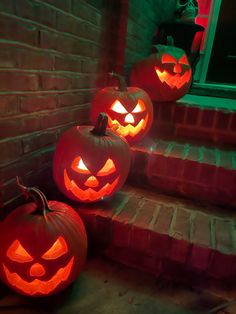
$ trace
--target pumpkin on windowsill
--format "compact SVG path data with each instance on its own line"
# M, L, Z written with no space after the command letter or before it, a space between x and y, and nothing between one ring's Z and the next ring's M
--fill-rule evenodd
M119 190L126 180L130 167L131 157L130 148L126 140L120 137L110 129L107 129L108 118L105 113L100 113L97 120L94 128L91 126L76 126L66 131L60 138L55 151L53 163L53 169L54 179L60 191L70 199L82 202L93 202L101 200L105 197L109 197Z
M173 41L172 37L168 37L168 45L157 45L152 48L157 52L150 55L150 56L134 65L131 71L130 79L133 86L137 86L145 90L150 96L153 101L161 102L174 101L184 96L188 91L191 85L192 77L192 70L185 52L181 49L173 46Z
M118 79L118 87L113 86L111 87L106 87L98 91L92 101L91 106L91 113L90 115L92 123L94 124L100 112L105 112L108 116L108 126L116 132L117 134L122 136L131 144L138 142L146 135L150 128L153 120L153 107L151 99L145 91L136 87L127 87L123 76L114 73L110 73L110 75Z
M17 292L24 295L32 297L37 297L48 296L59 292L71 284L78 276L85 261L87 250L87 237L83 223L78 214L67 204L55 201L48 201L42 192L36 188L28 188L22 185L18 179L18 184L24 194L28 197L30 196L34 198L34 202L28 203L18 207L5 218L1 225L0 241L1 245L0 256L0 276L4 283Z

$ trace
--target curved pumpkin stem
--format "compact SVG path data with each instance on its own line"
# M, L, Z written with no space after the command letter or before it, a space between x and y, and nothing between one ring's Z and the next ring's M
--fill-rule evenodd
M36 204L36 209L34 213L35 214L47 215L45 214L49 211L53 211L49 208L48 203L46 197L40 190L34 187L27 187L22 184L21 183L19 178L17 175L16 179L18 187L19 187L26 198L27 199L31 196L34 200Z
M122 75L112 72L108 74L111 76L117 78L118 82L118 87L119 91L127 91L127 87L125 79Z
M90 132L97 136L104 136L106 135L106 131L108 122L108 117L106 113L102 112L101 112L98 117L94 128Z

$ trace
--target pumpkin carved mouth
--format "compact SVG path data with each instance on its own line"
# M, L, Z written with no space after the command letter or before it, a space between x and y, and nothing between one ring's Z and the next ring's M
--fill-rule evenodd
M178 74L180 73L174 74L172 74L166 71L167 70L161 71L156 67L155 66L155 70L158 77L162 83L165 83L172 88L177 87L175 88L179 89L185 84L189 83L189 82L191 78L191 70L186 70L184 74L182 75Z
M148 122L148 117L149 119L148 113L145 118L146 119L141 119L137 125L135 126L128 124L125 126L121 125L120 122L115 119L116 120L112 120L109 116L108 124L110 128L114 130L120 135L125 136L129 136L133 137L137 135L141 130L145 129Z
M84 190L78 187L74 180L70 180L70 179L66 170L65 168L64 173L64 179L65 185L67 190L72 192L74 196L78 198L82 201L95 201L101 199L101 197L106 196L104 195L109 196L113 191L119 182L120 176L119 176L111 183L106 183L100 190L96 191L94 189L90 188Z
M5 265L3 263L3 268L8 281L11 285L16 287L18 289L30 295L41 294L46 295L53 291L60 283L67 280L71 272L72 267L74 262L74 257L72 257L65 267L59 269L52 278L46 281L44 281L37 279L32 280L34 281L28 282L23 279L16 273L15 272L11 273Z

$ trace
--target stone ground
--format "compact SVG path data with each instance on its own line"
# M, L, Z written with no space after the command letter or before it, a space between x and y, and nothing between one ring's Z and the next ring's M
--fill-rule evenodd
M236 296L236 291L227 292L219 291L202 291L185 286L172 282L168 282L150 275L130 269L100 257L90 257L83 272L74 284L62 293L56 296L48 298L30 299L14 294L2 285L0 287L0 313L21 314L55 313L60 314L69 314L73 313L84 314L171 314L202 314L206 313L231 314L236 313L236 305L232 305L223 310L209 311L212 309L228 301L232 301Z

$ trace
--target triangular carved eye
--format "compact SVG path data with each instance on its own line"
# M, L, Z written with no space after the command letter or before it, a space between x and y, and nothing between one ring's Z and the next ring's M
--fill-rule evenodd
M141 112L145 110L145 105L142 100L138 100L138 102L134 109L133 109L132 113L137 113Z
M56 259L65 254L68 252L68 248L66 242L62 236L60 236L54 243L51 247L47 252L43 254L42 258L47 260L51 260Z
M18 240L15 240L8 249L6 254L8 258L16 262L23 263L33 261L33 257L27 252Z
M99 171L97 174L97 176L105 176L110 174L116 171L116 168L113 161L111 161L113 160L109 158L104 165Z
M127 111L124 107L119 100L117 100L112 104L111 109L112 110L118 113L125 114L127 113Z
M179 60L179 62L180 64L189 65L189 63L186 55L183 55Z
M162 57L162 63L174 63L175 64L176 63L176 59L170 55L166 54L165 53Z
M79 173L86 174L90 174L90 171L89 170L84 163L84 162L80 156L76 158L72 161L71 168L75 171Z

